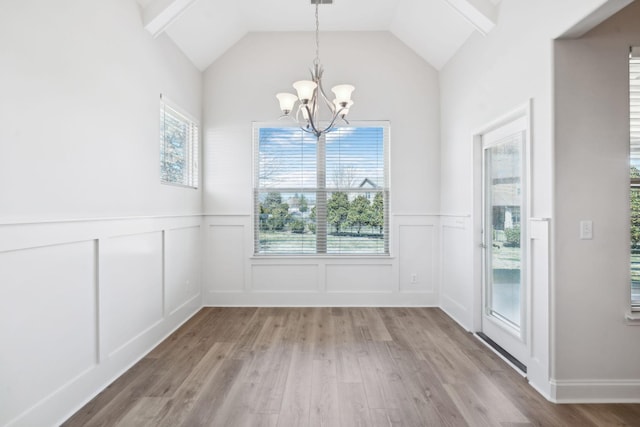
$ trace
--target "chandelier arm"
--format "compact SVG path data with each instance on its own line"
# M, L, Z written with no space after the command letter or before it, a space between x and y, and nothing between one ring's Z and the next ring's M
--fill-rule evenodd
M308 120L311 121L317 121L318 119L317 115L318 117L319 106L317 102L316 96L314 96L311 103L311 107L308 112Z
M321 81L318 81L318 92L322 98L326 105L328 107L332 114L336 114L336 108L334 104L329 100L324 91Z
M307 127L309 127L310 126L313 132L309 132L317 135L315 136L321 136L319 135L323 132L318 130L317 126L314 120L314 116L312 115L308 105L304 105L303 109L304 108L305 108L307 112L307 118L308 116L307 123Z
M317 136L319 135L314 131L312 129L306 128L302 126L300 126L300 129L305 132Z
M321 131L321 133L326 133L330 131L333 127L336 121L340 116L340 113L346 108L342 107L334 114L332 119L330 123L326 128ZM346 121L343 116L343 118L342 119Z

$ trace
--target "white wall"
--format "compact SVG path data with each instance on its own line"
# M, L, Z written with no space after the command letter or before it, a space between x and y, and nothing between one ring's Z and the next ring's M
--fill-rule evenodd
M555 374L557 399L562 401L603 399L640 401L640 327L627 325L623 317L629 309L629 114L628 54L630 46L640 46L640 3L636 2L578 40L562 40L555 43L555 163L556 190L555 195L556 246L555 325ZM592 220L594 225L594 240L579 240L579 224L580 220Z
M308 77L315 51L313 33L249 33L205 71L205 194L207 269L205 287L207 304L346 305L390 304L437 305L439 182L439 93L437 72L389 33L323 33L321 37L321 57L325 70L325 87L348 81L356 86L350 120L391 120L391 196L392 258L346 258L252 259L252 121L275 121L280 113L274 93L291 89L291 82ZM401 276L401 270L418 273L418 283L410 285L408 275Z
M0 16L0 67L2 74L0 81L0 141L3 145L0 166L0 221L41 220L165 214L200 214L201 196L199 191L159 185L158 128L159 96L162 92L197 118L201 112L201 74L165 36L154 41L142 28L137 3L132 0L120 0L108 2L64 0L60 1L27 0L4 2Z
M441 275L441 306L468 330L478 330L480 315L480 248L481 216L479 211L478 172L480 165L473 137L490 123L529 102L532 106L531 152L531 216L538 218L551 218L553 211L553 132L552 81L553 57L552 40L604 4L615 3L620 7L621 1L575 0L560 2L549 0L530 2L504 0L500 3L497 25L486 37L474 34L441 71L441 209L443 214L450 214L450 220L459 222L459 228L442 237L442 245L450 254L459 254L454 258L446 258ZM550 337L548 310L554 299L549 298L549 278L542 277L534 271L534 282L532 308L531 334L540 342L530 343L529 380L544 394L550 396L550 364L548 348ZM548 241L539 241L529 248L531 254L546 254L549 250L540 250L540 245L549 245ZM533 258L531 264L546 272L550 260ZM530 238L538 240L546 233L541 232ZM564 262L563 255L559 253L555 263ZM531 225L539 232L540 225Z
M198 118L201 110L202 76L165 36L155 40L143 30L138 6L134 0L93 1L75 0L23 0L3 2L0 17L0 283L0 425L57 425L200 308L201 191L159 185L159 93L164 93Z

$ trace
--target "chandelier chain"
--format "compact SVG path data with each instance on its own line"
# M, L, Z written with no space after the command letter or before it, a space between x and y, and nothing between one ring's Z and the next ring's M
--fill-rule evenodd
M320 64L319 53L320 48L319 29L319 16L318 12L319 6L319 1L317 1L315 7L315 19L316 27L315 31L316 43L316 56L314 61L314 65L318 65Z

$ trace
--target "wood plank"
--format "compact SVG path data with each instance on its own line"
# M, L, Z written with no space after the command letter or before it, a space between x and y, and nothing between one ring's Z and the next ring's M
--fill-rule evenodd
M363 385L369 408L374 409L382 409L387 407L386 404L382 384L384 374L378 367L374 359L375 355L373 354L368 354L357 358L358 361Z
M266 312L264 310L254 309L250 319L247 320L247 324L241 333L235 338L236 344L231 358L244 360L252 358L254 354L254 347L262 329L267 316Z
M431 365L418 358L414 353L408 350L404 350L396 354L396 361L405 385L407 393L416 406L425 425L433 425L453 427L462 427L468 425L443 386L439 381Z
M338 381L350 383L362 383L362 376L358 359L354 347L343 343L338 349L336 358Z
M201 398L207 391L209 383L215 380L216 374L232 350L234 344L226 343L215 343L208 352L201 360L199 364L192 369L189 375L176 391L172 400L171 399L172 406L158 425L167 427L182 424Z
M363 427L370 426L372 422L366 398L362 384L358 383L350 383L338 382L339 415L340 425L347 427Z
M276 316L270 315L265 318L264 322L252 349L254 351L266 351L277 346L284 332L284 316Z
M312 373L310 412L309 426L339 426L338 411L339 406L338 393L337 370L335 361L329 359L313 360Z
M152 372L155 359L150 359L144 358L127 371L104 390L90 401L80 410L61 425L67 427L79 427L88 425L94 417L99 418L112 418L107 407L111 405L120 395L135 396L136 392L131 389L131 385L136 383L139 378L146 378Z
M315 331L314 335L314 359L336 359L335 325L333 316L331 316L330 309L326 308L316 310L313 327Z
M166 398L150 397L144 397L137 401L137 404L115 425L118 427L127 427L131 426L142 427L156 427L164 417L168 411L170 406L170 399Z
M454 403L468 424L472 426L485 427L489 427L499 425L496 421L491 419L487 414L487 411L485 407L471 399L465 386L457 383L455 384L444 384L443 386Z
M310 417L312 376L313 360L312 353L299 350L301 347L295 347L293 351L281 406L278 419L278 426L282 427L295 426L308 426L310 422Z
M242 379L245 383L243 399L245 405L249 408L251 413L262 413L267 414L278 413L281 407L283 396L292 355L292 350L284 346L280 346L256 353L251 361L246 376Z
M425 420L422 420L414 402L407 392L407 383L412 378L404 378L402 375L398 366L392 358L386 343L373 341L370 345L373 358L379 377L379 383L382 391L384 402L384 408L391 409L398 409L403 425L425 425Z
M102 401L102 396L97 396L96 399L105 403L98 412L89 417L82 413L78 414L67 423L62 424L68 426L74 425L83 427L110 426L115 425L130 411L138 405L138 401L145 396L145 392L153 386L158 378L154 376L154 368L157 364L157 360L152 360L143 361L144 368L136 372L135 376L129 378L123 382L116 381L113 393L112 398L107 401ZM82 418L89 418L82 422Z
M209 377L189 412L183 425L194 427L199 426L209 426L212 419L214 419L219 409L223 404L227 395L238 377L244 362L239 360L223 360L219 368Z

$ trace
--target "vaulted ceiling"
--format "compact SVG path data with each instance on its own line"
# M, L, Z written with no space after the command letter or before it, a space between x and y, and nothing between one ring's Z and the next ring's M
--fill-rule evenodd
M308 0L137 0L141 7L142 19L146 29L155 36L165 32L201 71L205 69L248 32L271 31L315 31L314 5ZM490 31L495 24L500 0L333 0L333 4L320 4L320 31L389 31L437 69L441 68L453 55L473 32L478 31L484 34Z

